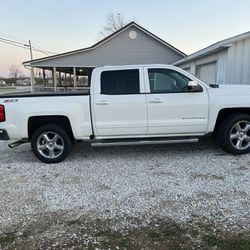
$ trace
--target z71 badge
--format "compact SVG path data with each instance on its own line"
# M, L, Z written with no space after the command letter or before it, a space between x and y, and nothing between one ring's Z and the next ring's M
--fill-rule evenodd
M5 102L3 103L14 103L18 102L18 99L7 99L3 101Z

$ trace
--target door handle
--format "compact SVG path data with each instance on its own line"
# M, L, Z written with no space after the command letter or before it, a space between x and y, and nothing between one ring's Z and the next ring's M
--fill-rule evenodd
M154 99L150 101L148 102L150 103L162 103L164 101L161 99Z
M110 102L103 100L104 101L96 102L96 105L108 105Z

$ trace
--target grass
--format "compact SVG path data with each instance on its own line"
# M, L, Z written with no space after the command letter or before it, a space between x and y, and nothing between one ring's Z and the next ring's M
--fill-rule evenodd
M69 226L77 224L77 225L81 225L81 220L79 219L73 219L75 220L71 220L66 223L69 225Z
M16 90L15 88L0 88L0 93L3 92L10 92Z
M18 89L14 87L7 87L1 88L0 86L0 95L15 93L20 93L29 92L29 89Z
M23 239L28 239L31 234L31 230L27 229L23 231L20 237L25 238Z
M2 249L1 247L5 247L4 248L9 246L13 244L18 238L22 239L27 240L31 234L31 230L27 229L21 232L20 236L17 236L17 234L13 232L7 232L0 235L0 245L0 249Z
M0 94L5 94L12 93L18 90L15 89L17 88L11 87L9 88L0 88Z
M98 240L98 244L92 244L90 248L96 247L98 246L102 248L100 249L107 249L109 248L114 249L118 246L123 249L129 249L131 248L133 244L129 235L123 235L122 233L109 229L108 229L104 231L100 231L95 234L95 236Z
M230 232L222 230L212 222L205 222L200 218L193 215L194 219L186 224L179 224L171 220L157 219L153 220L149 224L145 225L145 221L129 218L125 219L135 225L122 230L113 229L116 222L109 220L90 220L81 217L77 219L63 221L59 219L55 220L51 217L38 222L20 231L22 233L12 232L4 233L0 235L0 249L10 249L8 248L27 249L38 241L37 240L42 239L41 249L45 249L59 241L58 250L62 247L68 249L73 247L82 249L157 249L192 249L250 250L250 232L246 231L240 232ZM49 237L52 231L54 235L59 235L59 238ZM76 237L72 238L73 233ZM43 238L45 234L47 238Z
M220 248L224 250L250 250L250 235L242 235L240 234L236 236L238 237L229 237L225 240L222 241L219 245Z
M219 246L221 243L221 241L218 236L217 236L213 234L207 234L209 235L204 235L202 238L202 239L206 246L211 247Z
M14 242L16 238L15 233L11 232L7 232L9 233L5 233L1 235L0 236L0 246L5 246L10 244Z

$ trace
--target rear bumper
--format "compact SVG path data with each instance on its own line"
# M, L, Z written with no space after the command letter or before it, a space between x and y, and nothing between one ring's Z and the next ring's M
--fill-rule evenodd
M9 136L6 130L4 129L0 129L0 140L10 140Z

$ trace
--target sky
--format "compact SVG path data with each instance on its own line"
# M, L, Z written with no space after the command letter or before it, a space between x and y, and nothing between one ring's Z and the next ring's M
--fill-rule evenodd
M44 50L59 53L78 49L93 45L100 39L100 31L104 25L107 15L112 12L121 13L126 19L135 21L139 24L164 40L187 54L192 53L216 42L244 32L250 31L250 0L156 0L152 1L142 0L93 0L89 1L81 0L44 0L40 1L28 0L0 0L0 38L12 39L27 43L26 41L31 40L32 45ZM8 76L9 71L8 69L9 65L18 64L23 72L27 73L21 63L30 59L29 50L16 47L0 42L0 76ZM44 57L46 55L36 51L34 58Z

